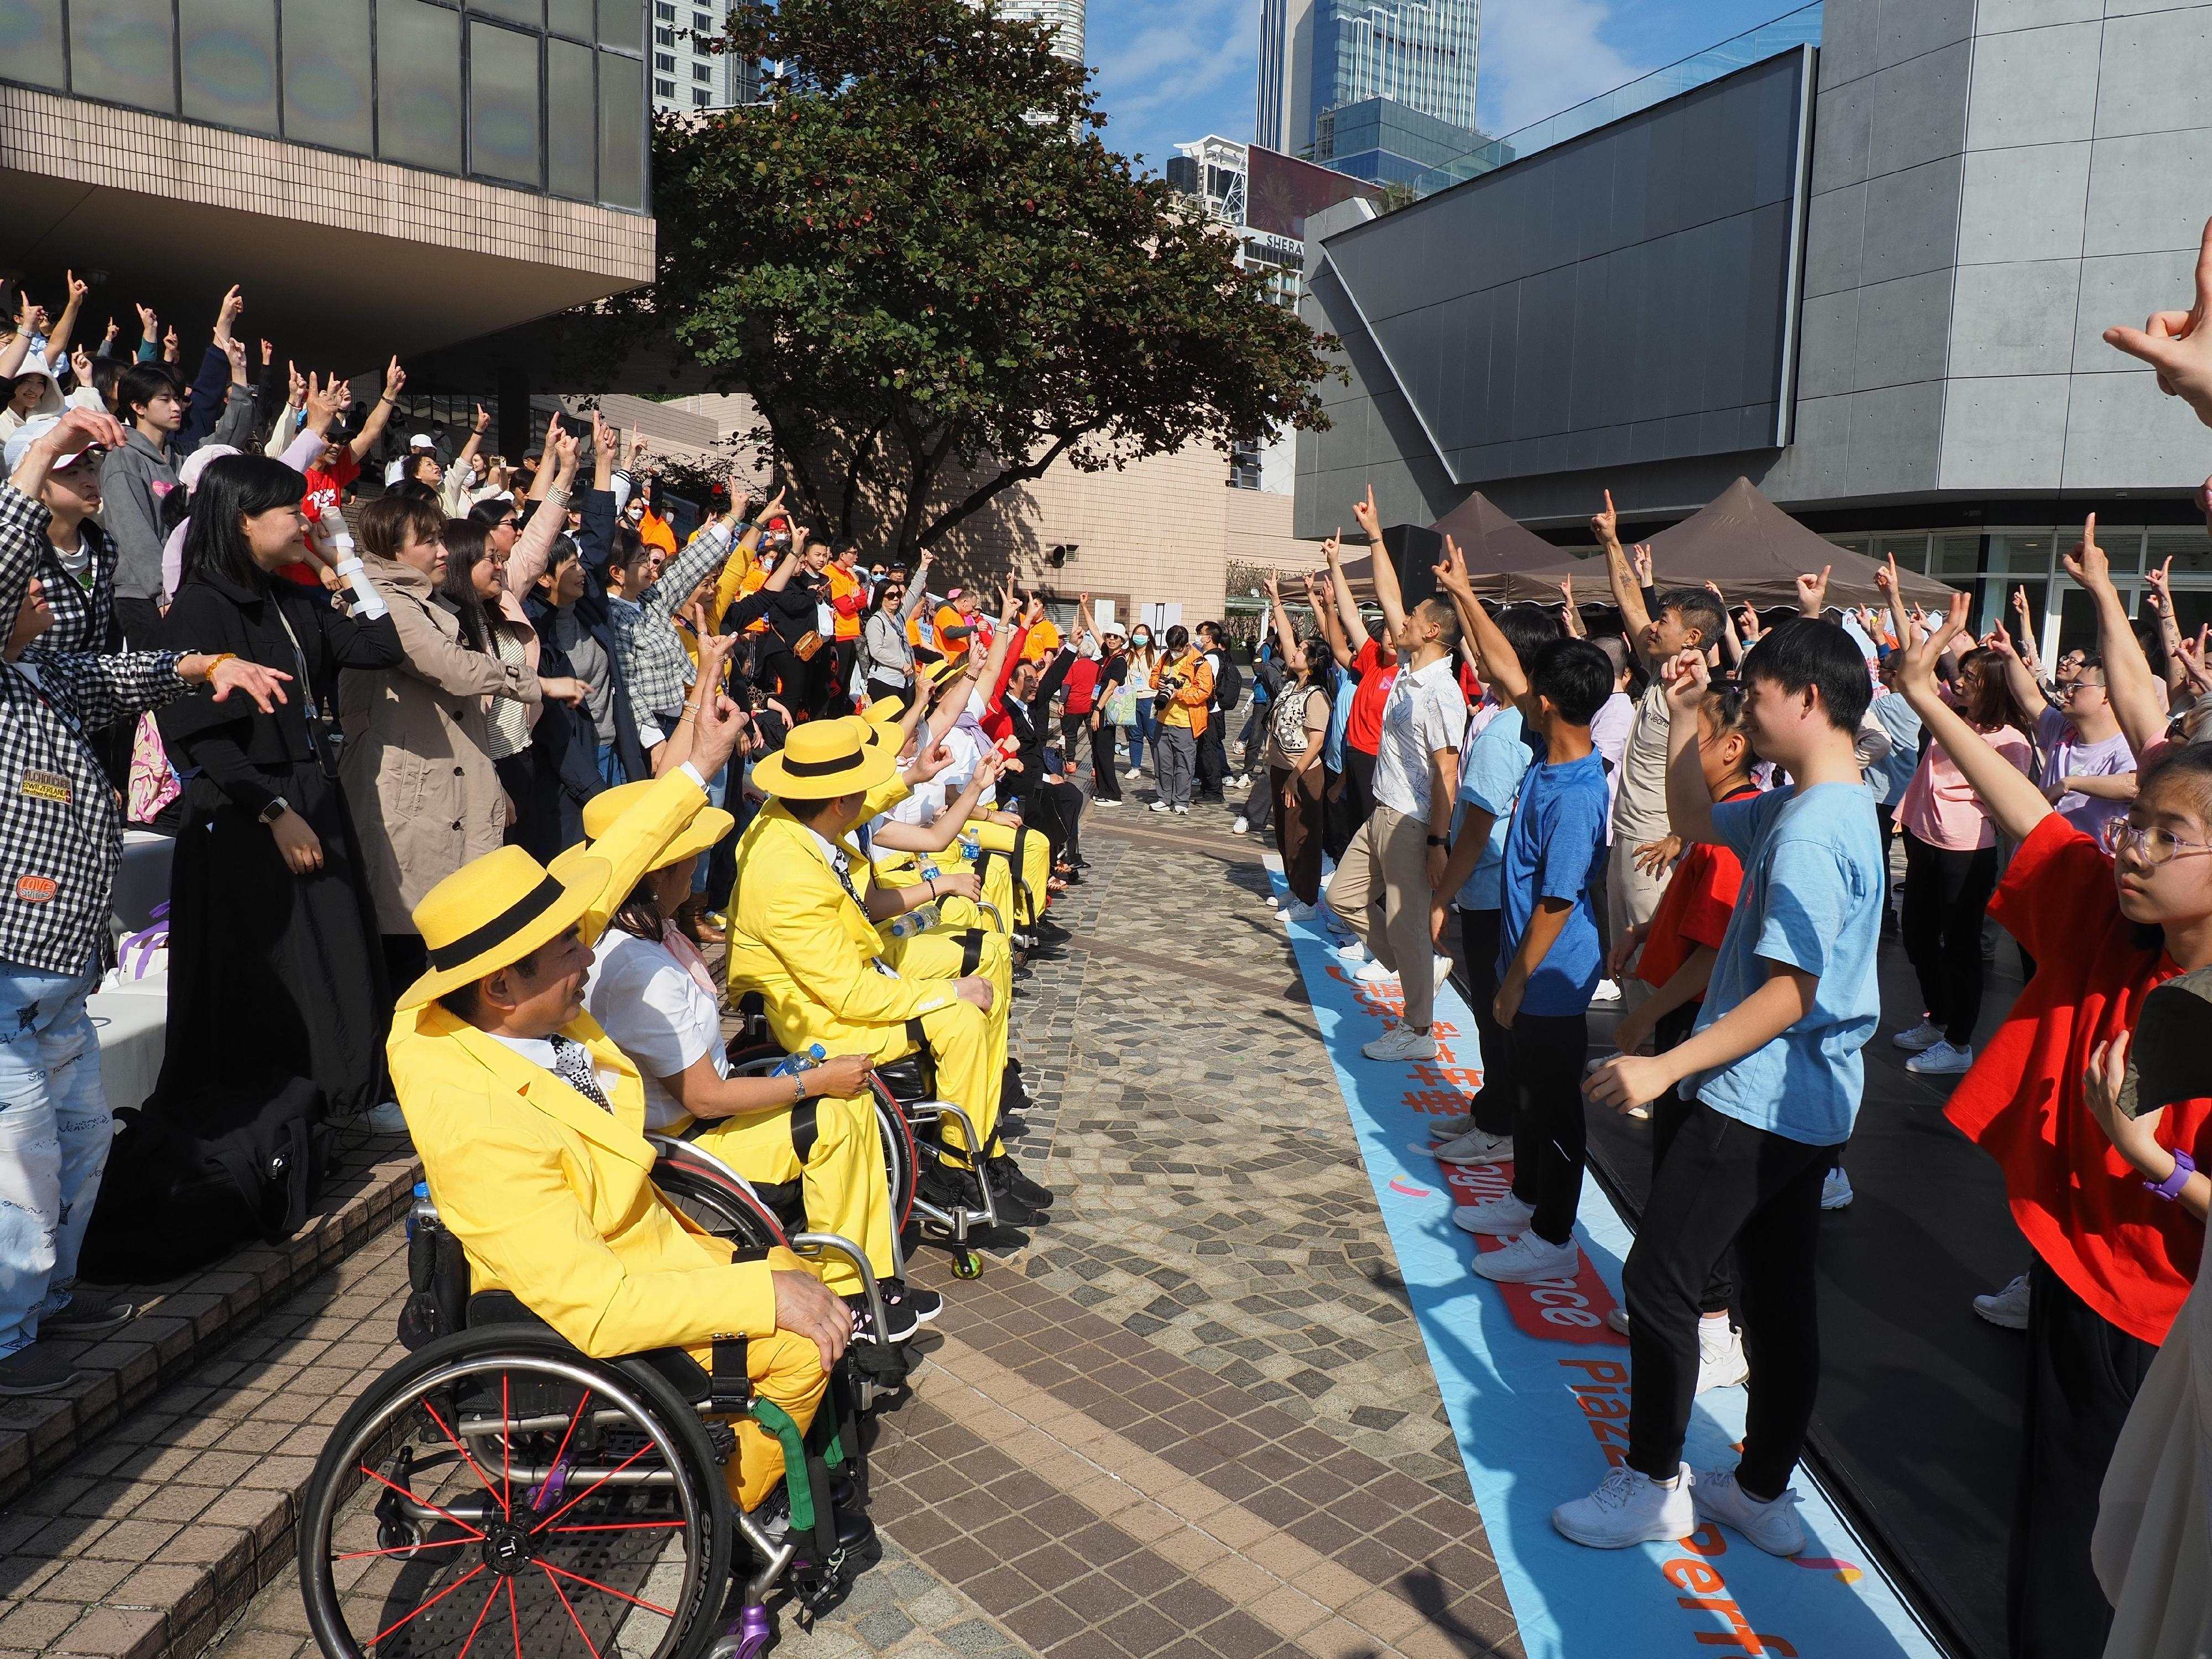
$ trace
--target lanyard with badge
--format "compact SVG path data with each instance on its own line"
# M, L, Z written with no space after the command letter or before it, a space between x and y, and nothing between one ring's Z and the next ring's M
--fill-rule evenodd
M315 692L305 653L276 594L272 591L266 601L274 610L293 649L304 702L304 715L311 749L327 780L337 782L343 733L333 714L323 707Z

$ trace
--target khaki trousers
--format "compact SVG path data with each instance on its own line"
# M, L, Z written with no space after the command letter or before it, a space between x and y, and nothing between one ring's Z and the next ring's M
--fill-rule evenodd
M1427 823L1379 803L1353 836L1328 886L1328 903L1382 967L1400 973L1406 1023L1419 1030L1431 1024L1435 992L1434 951L1430 923L1431 890L1427 872Z
M1607 860L1607 909L1609 936L1617 941L1632 927L1644 927L1650 921L1664 893L1672 869L1656 878L1645 873L1635 864L1635 850L1646 838L1617 833ZM1652 989L1635 975L1635 957L1632 957L1618 982L1622 992L1619 1012L1630 1012L1649 995Z

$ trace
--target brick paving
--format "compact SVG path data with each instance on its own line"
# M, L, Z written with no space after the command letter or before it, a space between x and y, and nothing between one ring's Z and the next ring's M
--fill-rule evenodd
M879 1416L872 1464L884 1558L810 1633L783 1620L782 1648L799 1659L1039 1653L1058 1659L1259 1659L1259 1656L1520 1654L1518 1641L1292 958L1266 905L1259 846L1226 834L1232 811L1202 807L1183 820L1141 811L1146 789L1085 823L1089 877L1055 908L1077 942L1023 975L1013 1041L1028 1094L1017 1152L1062 1194L1056 1220L971 1284L951 1280L941 1250L919 1249L913 1270L949 1304L908 1399ZM0 1620L0 1659L15 1651L296 1659L311 1651L289 1554L299 1485L329 1425L368 1379L391 1362L404 1250L393 1226L106 1434L0 1521L9 1609Z

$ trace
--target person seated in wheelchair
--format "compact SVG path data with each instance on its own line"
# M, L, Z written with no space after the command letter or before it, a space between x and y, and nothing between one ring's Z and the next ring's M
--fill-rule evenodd
M646 1138L646 1094L639 1071L584 1009L584 990L597 942L615 908L707 803L705 782L733 752L740 722L734 705L717 696L703 706L690 760L653 782L588 853L571 848L549 871L520 847L501 847L436 884L413 911L431 966L399 999L386 1048L391 1074L442 1224L465 1249L473 1293L502 1289L584 1353L600 1358L679 1347L708 1368L717 1337L744 1336L752 1390L807 1426L853 1332L853 1312L796 1255L778 1249L755 1259L695 1230L652 1185L655 1152ZM724 1476L732 1498L749 1511L780 1484L785 1470L779 1443L744 1418Z
M689 1139L750 1182L801 1185L807 1231L838 1234L860 1247L876 1276L887 1324L880 1340L902 1342L940 1310L936 1293L895 1277L890 1199L865 1054L836 1054L817 1066L784 1076L732 1077L714 975L673 917L689 896L697 860L733 827L732 814L709 806L665 847L613 915L594 952L585 998L591 1016L641 1072L647 1132ZM647 780L606 790L585 805L583 828L592 843L610 833L657 785ZM876 1340L858 1270L834 1253L820 1259L822 1278L854 1309L856 1336Z
M781 750L757 763L752 781L772 799L740 838L737 886L729 908L728 969L731 997L760 992L775 1041L790 1051L819 1042L833 1053L862 1049L880 1066L927 1048L934 1063L939 1094L968 1114L981 1145L971 1149L957 1123L948 1121L942 1130L947 1156L990 1182L998 1216L1011 1225L1034 1224L1038 1200L1050 1194L1020 1175L996 1138L1004 1062L996 1059L989 1013L999 998L990 979L978 973L906 972L894 967L858 882L868 872L843 840L871 806L881 811L898 765L893 747L863 718L811 722L793 731ZM935 1201L965 1202L981 1194L947 1189L960 1178L939 1164L922 1170L923 1193ZM878 890L886 921L890 902L927 902L927 887L914 887L893 900ZM911 775L931 776L947 762L933 750Z

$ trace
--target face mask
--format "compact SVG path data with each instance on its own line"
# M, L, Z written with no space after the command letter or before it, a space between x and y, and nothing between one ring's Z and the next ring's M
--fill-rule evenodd
M1133 636L1132 642L1134 647L1140 648L1146 647L1150 644L1149 635L1140 634Z

